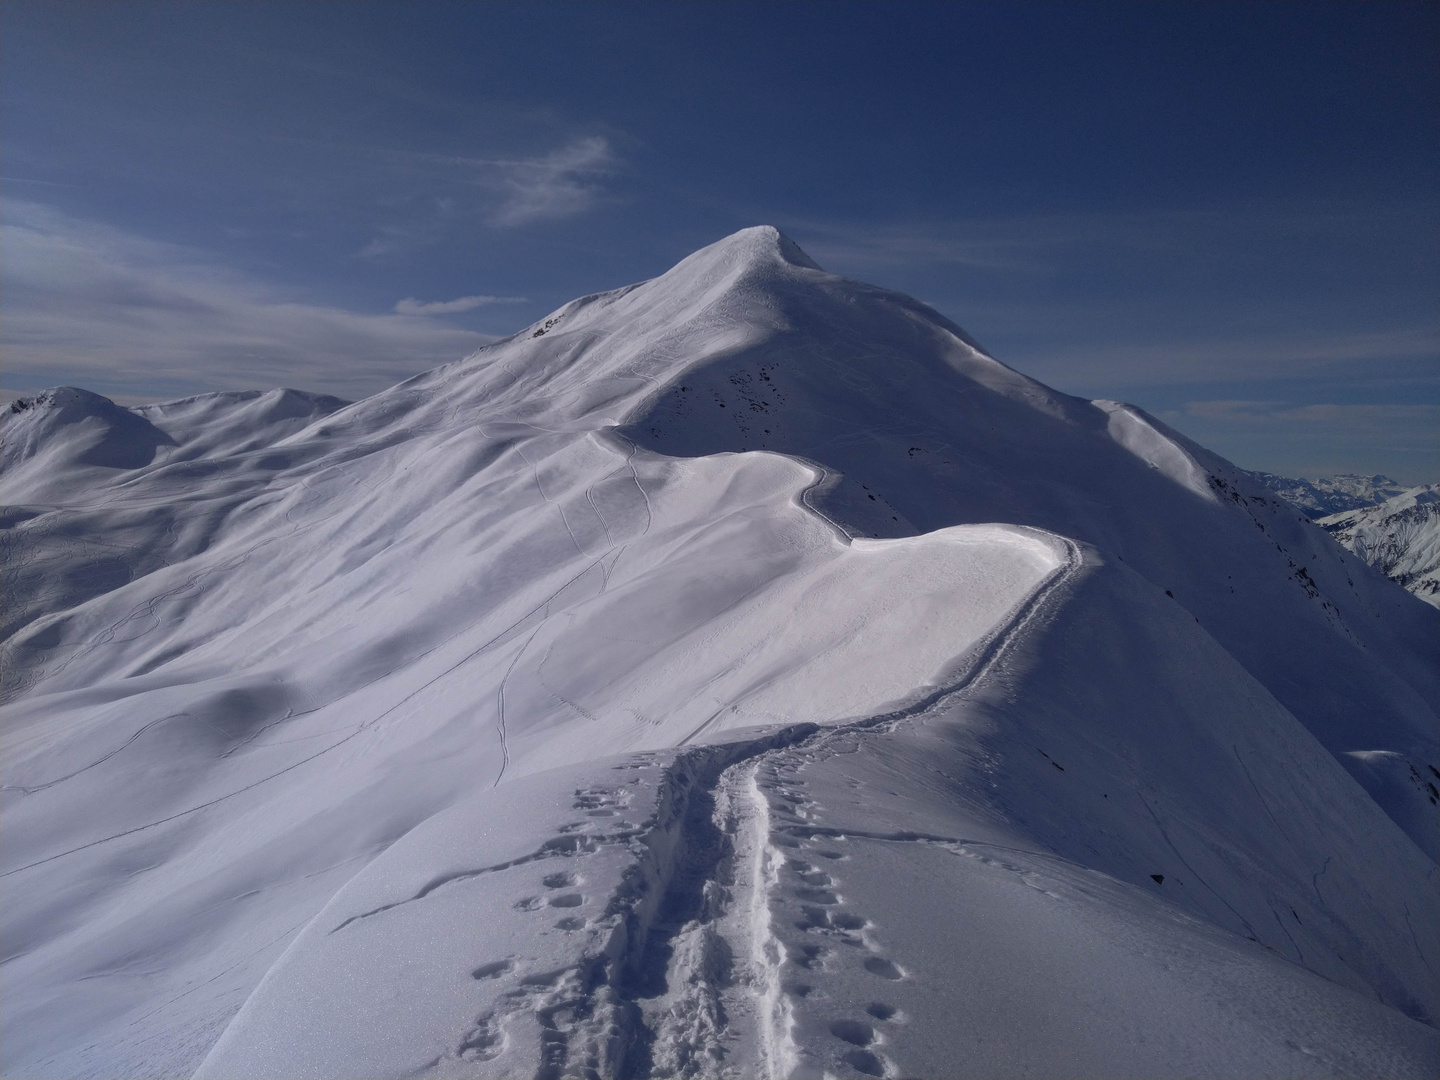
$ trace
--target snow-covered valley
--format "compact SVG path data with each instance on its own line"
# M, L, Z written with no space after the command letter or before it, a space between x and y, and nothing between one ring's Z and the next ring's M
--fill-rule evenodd
M353 405L295 391L214 395L128 410L79 389L54 390L4 415L3 890L3 1071L12 1076L1433 1076L1440 1065L1437 612L1341 547L1252 477L1129 405L1064 396L1000 364L941 316L905 296L828 275L776 230L757 227L712 244L653 281L576 300L520 334Z

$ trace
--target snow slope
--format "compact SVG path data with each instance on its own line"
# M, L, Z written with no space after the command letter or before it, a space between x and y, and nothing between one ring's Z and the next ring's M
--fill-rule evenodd
M1423 485L1398 494L1378 505L1321 518L1316 523L1328 531L1349 550L1428 603L1440 607L1440 485Z
M1130 406L1065 397L991 359L954 326L909 298L826 274L777 231L760 227L720 241L650 282L577 300L520 334L354 405L282 391L123 409L84 391L58 390L4 417L5 587L3 798L3 1066L7 1074L68 1076L655 1075L1432 1075L1439 1060L1435 835L1437 613L1335 545L1242 473Z

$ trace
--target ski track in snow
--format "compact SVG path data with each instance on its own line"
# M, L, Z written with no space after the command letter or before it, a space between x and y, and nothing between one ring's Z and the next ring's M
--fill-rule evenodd
M0 873L1 879L97 846L159 826L207 809L258 787L318 759L368 730L436 683L506 639L529 620L542 611L567 588L582 578L602 562L597 558L523 616L479 647L419 686L376 715L356 726L337 741L315 753L241 787L201 803L150 822L99 838L10 869ZM466 631L460 630L426 651L422 656L434 653ZM292 715L298 716L316 712L325 707L328 702ZM348 696L349 690L339 696Z
M630 949L616 958L616 969L632 973L616 987L603 982L587 995L579 991L586 979L567 983L566 1006L573 1014L629 1016L623 1057L599 1068L595 1075L716 1076L786 1076L795 1064L789 999L780 982L786 951L771 928L771 906L783 866L796 860L776 835L810 839L847 835L889 842L930 843L953 849L986 844L964 838L905 832L870 834L772 822L768 796L785 791L781 774L837 741L888 732L976 688L1036 623L1082 564L1077 544L1052 536L1065 549L1064 563L1044 578L975 652L964 675L907 708L816 730L812 724L785 727L763 741L682 751L668 771L696 777L668 844L680 853L647 890L666 898L661 905L695 915L679 924L659 918L648 935L630 938ZM601 837L558 837L521 859L431 882L406 904L451 882L534 860L580 854L599 845L626 842L637 834L626 832ZM836 1018L833 1033L852 1044L849 1061L861 1074L888 1075L889 1066L875 1045L873 1013L867 1020ZM882 981L900 978L903 968L864 932L865 969ZM581 1046L561 1046L563 1032L556 1028L539 1071L584 1057ZM483 1017L460 1047L501 1046L500 1020ZM812 865L804 872L812 894L823 898L831 877ZM848 933L855 917L837 913L832 928ZM594 1040L593 1026L581 1025L573 1032L581 1042ZM721 755L740 759L718 770L705 762ZM701 864L701 871L676 869L688 857ZM342 922L336 930L393 905ZM662 978L655 958L669 956Z
M575 822L526 853L493 863L450 870L423 882L406 896L351 914L323 932L328 936L349 933L357 924L430 899L456 886L547 860L576 866L543 875L547 895L523 897L513 905L527 911L592 902L571 891L586 878L583 859L608 852L649 851L626 875L617 894L595 898L608 912L629 913L600 953L583 952L564 967L529 970L518 957L478 959L472 978L514 983L452 1043L454 1065L501 1067L539 1076L781 1077L791 1074L799 1054L792 1035L792 997L781 976L790 956L771 922L783 876L799 873L806 883L799 891L823 932L852 935L864 954L864 970L880 984L903 977L903 960L890 955L855 914L823 909L832 878L817 866L797 863L794 846L834 838L839 830L775 820L770 800L787 798L786 774L843 743L888 733L978 687L1012 647L1037 625L1083 562L1077 544L1051 535L1065 557L975 648L962 675L906 707L829 727L791 723L739 742L679 745L661 771L660 788L673 809L640 826L596 829ZM883 1075L889 1067L873 1032L884 1004L874 1004L867 1020L836 1016L831 1032L850 1046L846 1059L860 1074ZM630 797L625 788L602 785L576 791L574 808L598 823L624 812ZM902 832L862 834L880 842L937 844L954 850L975 843L967 838ZM516 1024L536 1025L535 1041L524 1043L539 1060L517 1059ZM427 1075L446 1074L439 1058L419 1070ZM566 918L559 928L583 928L587 919ZM622 768L645 768L653 752ZM527 650L539 628L520 647Z
M261 479L248 501L231 499L255 474L244 474L237 454L229 470L210 461L172 461L160 456L134 480L164 474L155 486L139 485L127 508L124 489L69 508L82 516L5 531L7 570L29 568L32 581L68 560L81 567L71 580L83 597L106 585L104 561L113 554L137 582L158 568L139 545L114 545L115 553L85 539L112 505L116 513L173 509L134 533L157 538L159 566L174 569L122 594L38 657L7 690L25 696L36 683L78 684L107 654L89 659L98 649L138 657L120 676L147 675L186 649L168 650L170 636L195 605L214 608L226 599L227 574L245 588L277 565L283 544L321 548L360 528L375 535L314 564L334 581L367 564L387 525L403 538L386 540L396 564L369 571L365 603L341 614L353 617L398 582L404 595L414 579L406 559L431 562L457 579L417 594L429 606L399 603L369 612L395 611L399 635L423 624L414 652L396 660L391 652L338 689L305 689L303 695L254 709L253 726L218 740L214 758L226 758L259 741L263 749L302 742L293 762L255 757L249 771L124 815L58 833L52 847L19 848L31 860L4 872L4 878L223 804L293 772L276 797L292 797L339 759L376 785L417 775L402 754L442 763L435 794L407 792L417 800L401 828L336 852L316 825L313 852L297 843L295 869L241 884L259 884L225 903L344 868L345 881L320 878L310 895L268 916L262 930L230 932L222 921L216 937L223 945L142 1001L143 1014L116 1014L128 1025L126 1035L83 1030L88 1041L79 1057L63 1048L88 1021L82 980L156 974L125 968L126 958L64 982L39 983L41 1006L10 1004L21 1037L30 1023L48 1057L31 1062L130 1052L131 1075L157 1059L126 1041L208 1037L218 1073L201 1066L201 1075L227 1075L226 1066L264 1060L265 1052L318 1055L295 1075L335 1075L362 1063L383 1073L450 1077L524 1074L538 1077L723 1077L895 1076L916 1066L906 1056L937 1040L968 1062L986 1061L977 1041L948 1029L945 1014L924 1019L921 997L937 989L945 996L936 1007L958 1008L968 988L926 980L939 964L955 965L945 935L914 936L959 895L972 923L1003 913L993 909L1000 893L972 887L966 877L980 863L1056 900L1072 881L1064 876L1090 872L1123 890L1140 869L1169 890L1183 885L1176 868L1210 893L1237 922L1204 900L1206 922L1284 955L1325 979L1334 965L1302 899L1313 891L1328 918L1326 893L1334 893L1338 914L1366 921L1399 942L1384 955L1410 951L1434 977L1422 899L1385 925L1355 867L1370 867L1367 883L1385 854L1366 864L1356 853L1396 852L1389 836L1370 825L1368 847L1333 823L1319 820L1307 780L1319 775L1346 821L1363 821L1344 775L1301 770L1296 780L1268 759L1241 727L1213 726L1236 804L1254 797L1253 815L1269 841L1252 845L1300 883L1284 902L1262 884L1249 892L1218 876L1213 882L1195 869L1210 859L1203 834L1188 831L1186 787L1167 788L1164 769L1152 784L1121 750L1110 772L1068 756L1094 731L1073 740L1064 754L1047 744L1071 768L1065 797L1027 787L1015 816L1060 810L1084 821L1091 812L1075 793L1102 775L1126 788L1146 840L1139 857L1158 861L1107 876L1106 845L1124 848L1126 824L1112 817L1094 830L1084 847L1097 859L1074 861L1050 831L1002 830L984 837L989 818L971 815L963 785L979 782L993 762L976 731L976 775L959 777L934 769L954 804L905 802L931 779L926 761L895 783L884 770L908 766L949 723L952 734L974 717L977 731L993 714L1022 727L1056 701L1069 738L1073 718L1065 692L1036 702L1025 679L1030 656L1065 656L1054 640L1146 628L1154 621L1150 656L1179 641L1182 648L1206 649L1265 673L1265 687L1280 697L1312 677L1356 662L1329 639L1370 649L1371 636L1357 635L1341 617L1380 621L1384 606L1358 607L1364 591L1344 577L1359 600L1336 607L1319 590L1340 572L1275 513L1217 477L1233 475L1133 411L1124 412L1145 438L1103 435L1088 403L1055 394L981 354L964 337L878 291L808 276L819 269L788 262L783 243L772 266L768 253L779 235L770 229L698 260L704 272L693 281L680 268L673 280L583 299L544 321L535 331L501 344L488 365L484 353L337 411L334 430L318 429L293 464L259 467L293 470L282 479ZM144 765L151 731L157 742L209 723L201 706L167 700L148 715L120 710L111 741L72 739L68 757L37 758L25 785L6 784L17 801L88 773L85 780L24 804L37 820L50 800L98 786L110 766L119 772ZM1133 709L1155 712L1130 729L1123 677L1115 677L1102 656L1100 679L1111 680L1079 711L1081 728L1096 714L1096 730L1124 740L1138 730L1164 730L1168 711L1185 714L1190 691L1167 700L1163 687ZM188 1016L166 1027L146 1020L212 983L249 996L218 1044L211 1027L200 1037L188 1035ZM817 572L798 586L781 576L752 575L758 551L735 538L778 536L785 556L822 550L830 560L840 546L848 551L828 564L817 557L806 569L845 563L848 578ZM1316 625L1298 637L1321 661L1269 668L1271 641L1252 647L1249 635L1273 639L1299 619ZM978 578L999 551L1010 561L982 588L963 576L944 579L949 555L932 561L938 546L977 544L958 558ZM1123 616L1080 570L1138 556L1112 579L1125 579ZM783 626L794 612L822 641L809 654L754 623L755 611ZM269 731L354 697L354 710L341 709L292 738L268 738ZM519 591L459 580L464 573L486 573L492 560L516 558L507 569ZM1260 689L1228 711L1288 732L1269 712ZM866 588L914 607L897 608L908 622L872 619ZM294 938L259 986L249 976L223 979ZM944 898L909 905L902 881L949 882ZM42 1014L46 994L71 993L83 1006L67 1021ZM247 799L204 819L222 829L260 816ZM408 533L402 516L429 495L444 512ZM1014 942L992 967L1014 976L999 995L1023 997L1025 975L1011 971ZM855 622L825 624L836 579ZM73 967L91 927L64 945L62 927L49 940ZM1403 1000L1384 970L1367 986L1385 1005ZM1049 547L1055 557L1039 582L1032 556L1008 545ZM1203 1073L1214 1063L1205 1047L1184 1046L1185 1067ZM257 625L292 601L260 590ZM386 813L360 779L347 806ZM1265 585L1277 572L1270 604L1227 599ZM170 886L149 864L132 875L154 893ZM1116 1035L1105 1067L1123 1071L1129 1045ZM779 581L788 607L750 604ZM1376 708L1408 717L1404 686ZM84 858L26 880L63 881ZM1066 1018L1087 1015L1067 1002L1033 1014ZM963 969L984 943L975 937L959 941ZM609 588L622 558L625 570L604 606L584 607ZM632 677L630 697L592 688ZM173 494L186 485L222 496L190 501ZM193 1062L192 1047L169 1047L167 1061ZM894 870L894 895L874 890L877 878ZM1380 676L1365 674L1355 685L1393 691ZM223 1022L224 1007L194 1012L205 1023ZM804 533L763 531L799 517ZM1004 1037L1024 1026L1030 1014L1011 1013ZM116 934L102 926L92 933L115 952ZM667 679L683 678L684 693L659 694ZM889 553L857 572L861 551ZM1025 933L1044 931L1049 914L1032 916ZM1283 703L1300 715L1309 700L1303 693ZM434 993L405 1014L408 993ZM374 966L345 968L346 957L367 956ZM96 856L120 863L130 844ZM281 618L263 624L304 639ZM1022 765L1000 779L1029 784ZM954 879L946 878L958 864L951 856L974 860ZM895 808L844 800L894 798ZM635 291L634 307L606 310ZM1211 511L1249 515L1233 529L1230 519ZM1176 537L1218 537L1186 547ZM705 395L703 407L729 410L685 413ZM349 752L324 758L369 731ZM685 416L684 432L659 428ZM436 483L427 489L421 473L433 467ZM51 884L31 895L50 904ZM335 1002L337 987L352 986L347 1000ZM1331 1070L1344 1075L1362 1075L1352 1064ZM293 924L294 911L308 910L308 923ZM371 1028L340 1034L345 1021ZM377 1065L386 1052L405 1066ZM216 631L201 648L244 624ZM946 868L931 879L914 867ZM1388 741L1362 752L1390 754ZM365 637L336 638L346 650ZM420 729L412 748L402 727ZM653 544L629 546L655 529ZM387 516L387 494L403 509ZM539 528L519 530L514 522L539 521ZM407 450L406 439L437 437ZM1089 678L1085 664L1077 664L1078 682ZM973 714L956 708L974 696ZM193 889L204 877L178 878ZM664 574L679 567L688 575L673 579ZM145 945L121 944L143 957ZM981 531L951 535L950 526ZM294 772L321 760L316 772Z
M721 778L720 787L744 790L748 799L749 843L757 848L750 875L737 878L737 895L730 903L747 913L746 939L734 954L750 956L755 970L748 981L760 1000L758 1074L771 1079L790 1074L797 1052L790 1033L789 1006L779 979L785 948L774 936L770 924L771 893L779 886L779 869L788 861L799 870L815 898L826 902L825 888L833 883L831 876L811 864L795 865L790 849L773 844L768 800L760 782L762 768L772 775L770 790L784 796L780 772L798 759L809 757L820 747L854 735L890 731L976 688L1034 625L1049 602L1062 595L1064 587L1082 565L1079 548L1071 540L1051 535L1064 546L1066 560L1041 582L979 649L967 672L953 684L939 689L909 708L827 728L790 747L767 752L743 766L733 766ZM837 1019L831 1032L857 1048L848 1052L848 1064L868 1075L890 1075L890 1064L873 1051L874 1031L866 1021ZM864 968L883 979L898 978L900 969L868 935L862 934L863 947L871 954ZM964 839L906 834L874 835L882 840L931 842L952 846L975 843ZM787 833L812 837L845 834L814 826L781 827ZM830 919L825 922L841 930L858 929Z

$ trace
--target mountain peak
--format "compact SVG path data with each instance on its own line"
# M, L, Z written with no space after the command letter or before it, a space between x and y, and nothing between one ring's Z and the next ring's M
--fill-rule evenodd
M0 418L3 485L3 931L8 949L0 1073L59 1076L538 1075L581 1067L597 1076L1193 1074L1435 1075L1440 927L1436 919L1437 611L1403 592L1220 459L1132 407L1065 396L991 359L918 300L821 271L776 228L739 231L650 281L577 299L510 338L353 405L284 391L208 395L130 410L72 389ZM937 936L959 907L985 934ZM714 957L735 957L735 978L717 977Z
M759 225L739 230L697 251L681 262L679 267L692 263L721 261L728 264L741 263L756 265L781 265L823 272L822 268L793 240L775 226Z

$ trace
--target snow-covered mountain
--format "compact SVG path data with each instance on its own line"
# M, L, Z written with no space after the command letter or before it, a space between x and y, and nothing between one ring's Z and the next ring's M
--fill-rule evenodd
M1069 398L995 361L955 326L911 298L826 274L778 231L756 227L701 250L653 281L576 300L520 334L353 405L282 391L123 409L85 391L59 390L4 416L5 731L0 766L3 1072L21 1076L357 1077L362 1076L1433 1076L1440 1058L1435 635L1440 615L1333 543L1254 479L1129 405Z
M1328 531L1349 550L1428 603L1440 608L1440 485L1424 485L1407 490L1377 505L1321 518L1316 523Z
M1248 475L1302 510L1312 518L1373 506L1406 491L1405 486L1384 475L1338 474L1313 480L1286 477L1265 472L1251 471Z

